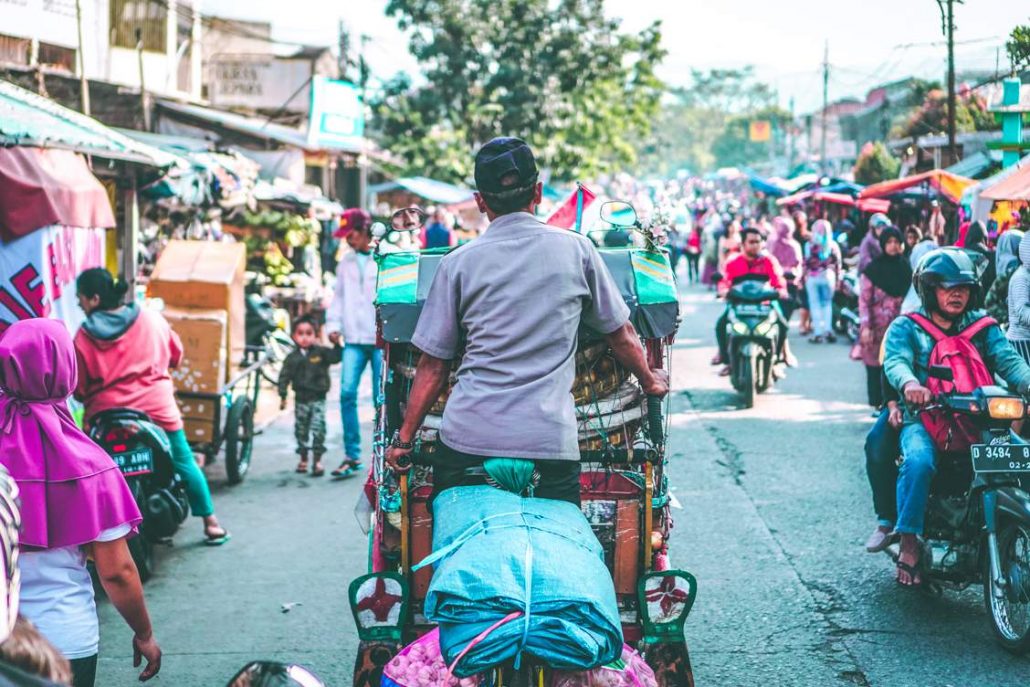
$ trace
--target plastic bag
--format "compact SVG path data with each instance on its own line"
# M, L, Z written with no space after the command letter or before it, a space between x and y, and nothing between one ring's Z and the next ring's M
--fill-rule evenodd
M657 681L652 669L637 652L627 645L624 645L620 661L585 672L555 672L551 682L551 687L657 687Z
M383 672L382 687L477 687L480 683L479 677L457 678L450 673L441 653L439 642L439 629L434 629L407 646L385 666Z

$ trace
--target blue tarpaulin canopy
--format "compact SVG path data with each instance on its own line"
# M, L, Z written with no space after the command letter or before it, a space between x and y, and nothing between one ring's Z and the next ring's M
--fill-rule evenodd
M749 174L749 182L753 190L759 191L769 196L779 197L787 194L787 190L773 183L754 174Z
M424 177L406 177L368 187L368 192L373 195L398 190L405 190L415 195L435 203L445 205L457 204L470 200L473 196L473 192L466 188Z

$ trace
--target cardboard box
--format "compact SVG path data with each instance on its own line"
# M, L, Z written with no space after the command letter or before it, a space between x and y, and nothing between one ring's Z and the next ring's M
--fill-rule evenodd
M184 430L188 442L192 444L210 444L214 443L216 432L213 420L204 420L200 419L184 418Z
M163 299L166 306L191 309L222 310L227 313L226 348L230 354L226 375L242 361L246 343L244 286L246 258L245 244L202 241L188 241L172 240L163 250L154 268L148 287L149 296Z
M176 401L182 415L185 418L210 420L216 417L215 412L220 401L215 399L194 397L187 394L176 394Z
M225 343L227 324L227 316L224 310L207 310L166 308L162 313L182 342L183 358L179 365L169 371L176 389L185 392L218 394L225 383L228 369ZM183 412L184 416L205 417L201 412Z

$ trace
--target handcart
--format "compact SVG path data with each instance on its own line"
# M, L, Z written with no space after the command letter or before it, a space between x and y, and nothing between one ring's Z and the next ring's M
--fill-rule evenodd
M204 455L206 464L212 464L223 447L228 484L235 485L243 481L250 467L255 433L255 413L261 386L261 370L268 362L268 352L264 350L254 350L248 347L242 369L215 393L177 391L176 396L181 406L190 408L193 416L209 417L212 430L209 435L199 440L190 439L190 445L193 450Z
M654 671L660 687L692 685L693 681L683 628L698 588L692 574L669 567L668 539L671 526L669 485L665 474L667 422L666 402L645 397L636 380L615 360L603 338L585 331L580 336L573 393L577 408L582 466L581 483L582 509L603 548L605 561L613 578L626 643L638 650ZM398 478L384 466L385 452L395 429L399 427L421 352L410 343L429 284L445 251L401 252L379 254L378 318L384 351L383 402L377 416L372 473L366 491L375 505L370 515L369 573L351 582L349 596L360 640L353 682L357 687L380 687L384 667L404 646L433 629L422 610L433 572L427 567L412 573L412 566L431 554L433 519L427 503L432 489L431 459L437 447L440 422L454 376L425 421L417 441L412 472ZM632 312L632 317L652 368L669 370L672 343L679 323L678 299L667 255L649 239L647 248L604 249L600 252ZM552 685L550 671L543 666L516 669L499 665L481 685ZM604 214L624 218L625 225L639 228L633 209L623 204Z

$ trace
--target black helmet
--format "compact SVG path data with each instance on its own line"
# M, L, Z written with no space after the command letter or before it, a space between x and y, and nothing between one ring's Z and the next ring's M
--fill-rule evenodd
M968 286L971 291L969 310L979 307L981 296L981 288L976 267L967 252L959 248L947 247L932 251L922 258L917 266L913 276L913 283L925 309L929 312L938 308L935 289L938 287L951 288L958 286Z

